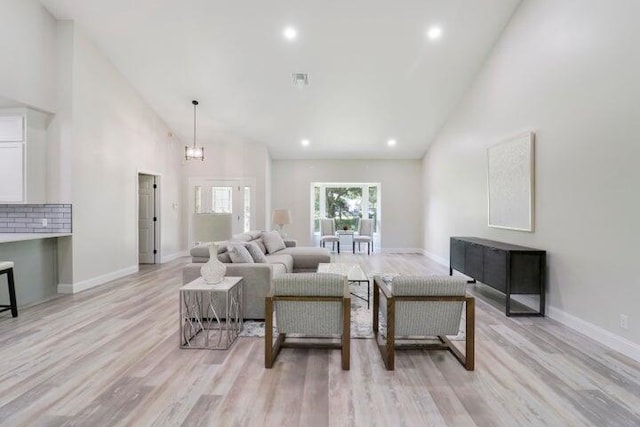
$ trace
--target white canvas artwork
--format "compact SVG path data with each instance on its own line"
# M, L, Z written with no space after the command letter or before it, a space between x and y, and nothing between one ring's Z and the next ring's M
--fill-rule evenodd
M532 232L534 227L533 219L534 199L534 135L531 131L512 138L488 148L488 226L502 228Z

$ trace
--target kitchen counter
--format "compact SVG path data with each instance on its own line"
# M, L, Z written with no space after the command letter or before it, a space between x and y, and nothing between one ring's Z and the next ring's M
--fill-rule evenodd
M23 241L43 239L72 236L72 233L0 233L0 243L5 243Z

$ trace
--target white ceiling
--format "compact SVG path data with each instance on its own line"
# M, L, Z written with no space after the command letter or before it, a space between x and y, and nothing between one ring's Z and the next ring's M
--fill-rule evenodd
M187 142L192 139L192 99L198 99L198 143L242 140L266 144L273 158L421 158L428 145L468 86L521 0L269 0L40 0L58 19L72 19L86 32L177 135ZM292 72L309 72L311 87L301 89L292 86ZM436 42L429 41L424 34L430 25L442 26L443 36ZM296 42L285 42L281 32L287 24L299 30ZM389 137L398 140L395 148L386 147ZM304 137L312 144L305 148L299 144Z

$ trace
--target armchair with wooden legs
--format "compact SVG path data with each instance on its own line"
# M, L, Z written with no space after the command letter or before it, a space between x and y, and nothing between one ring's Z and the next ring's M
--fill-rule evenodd
M381 276L375 276L374 282L373 325L374 335L386 368L394 371L395 350L405 348L424 348L430 350L449 350L467 370L474 370L475 318L475 299L466 295L466 279L447 276L395 276L392 281L385 281ZM465 305L466 338L464 355L446 336L458 335L464 306ZM386 334L381 334L380 308L386 321ZM429 338L431 343L421 343Z
M265 368L271 369L281 347L316 347L341 349L342 369L350 370L350 324L351 302L347 281L344 275L328 273L297 273L295 274L282 274L273 280L271 290L265 301ZM277 331L275 343L273 337L273 326L274 312L275 314ZM287 340L287 334L296 334L295 342ZM318 343L318 337L326 342ZM307 342L313 338L315 342Z

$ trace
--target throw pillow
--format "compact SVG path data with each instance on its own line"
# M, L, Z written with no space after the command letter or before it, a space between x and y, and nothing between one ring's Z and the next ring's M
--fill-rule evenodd
M252 241L256 243L262 252L264 254L268 253L267 252L264 242L263 243L262 239L255 239L257 240Z
M228 252L231 259L232 263L254 263L253 259L251 255L248 251L246 247L241 243L228 243Z
M253 241L251 242L247 242L245 245L252 258L255 263L266 263L267 259L264 254L259 247L258 244Z
M228 251L217 255L219 261L223 263L232 263L230 256ZM226 249L226 246L225 247Z
M262 239L268 252L269 253L273 253L286 248L284 241L278 231L272 231L268 232L264 232L262 235Z

